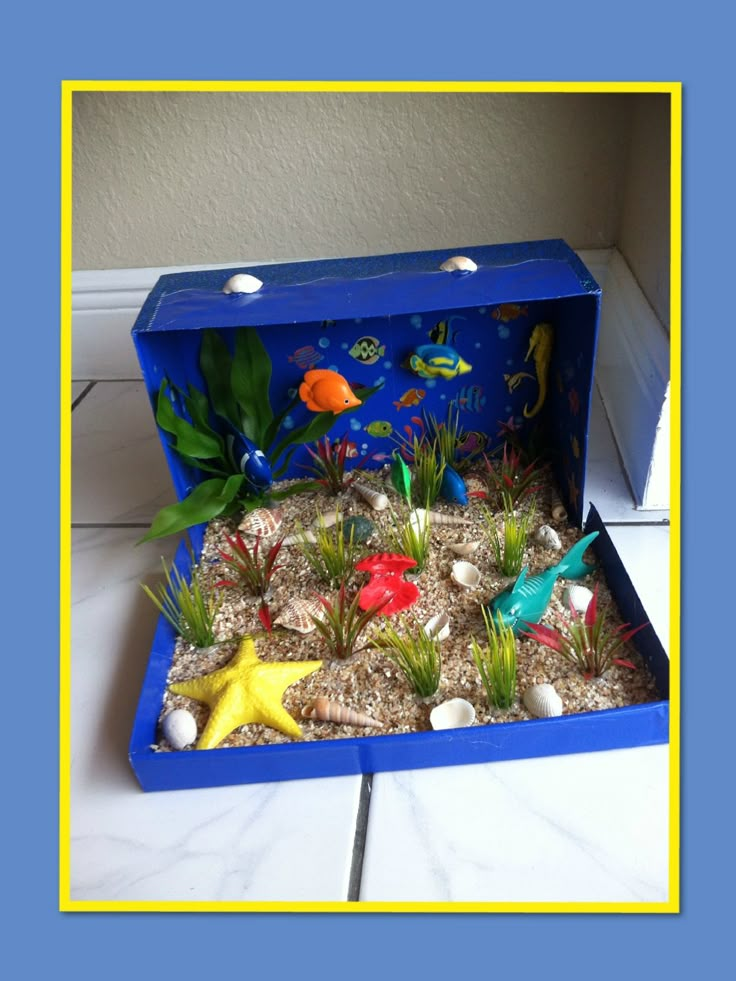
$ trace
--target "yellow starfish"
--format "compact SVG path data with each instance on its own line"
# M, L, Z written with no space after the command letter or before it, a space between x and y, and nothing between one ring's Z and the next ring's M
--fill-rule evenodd
M196 749L210 749L215 747L235 729L248 723L261 723L295 738L300 738L302 734L300 727L280 703L286 688L321 667L322 661L280 662L264 662L257 657L253 637L245 636L236 654L225 667L207 675L170 685L169 690L176 694L187 696L210 705L210 716L197 745Z

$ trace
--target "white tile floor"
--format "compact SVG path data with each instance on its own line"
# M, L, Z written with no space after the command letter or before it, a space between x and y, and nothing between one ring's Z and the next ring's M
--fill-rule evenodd
M663 901L667 899L668 747L659 746L611 752L374 775L369 809L358 807L363 779L358 776L144 795L127 764L127 743L154 628L155 612L137 583L157 577L160 554L170 555L174 543L133 545L156 511L174 496L142 382L96 382L73 411L73 554L71 899L82 901L342 901L589 902ZM666 642L669 598L660 578L668 547L668 527L641 525L642 515L626 503L624 482L607 452L597 450L605 440L605 420L595 416L587 494L606 520L629 523L611 530L652 621ZM71 396L77 400L88 385L75 381Z

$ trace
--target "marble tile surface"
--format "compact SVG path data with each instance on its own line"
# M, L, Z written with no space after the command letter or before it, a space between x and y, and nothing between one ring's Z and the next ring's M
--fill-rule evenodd
M367 902L666 902L668 891L668 745L634 749L374 775L360 899Z
M156 611L137 584L142 580L152 584L159 576L159 555L171 556L175 542L134 547L137 530L101 528L73 531L71 676L72 688L70 895L74 901L342 901L347 895L361 778L357 776L186 791L142 793L127 760L127 746L156 621Z
M96 384L74 411L72 417L72 523L130 523L148 524L160 508L174 502L176 498L144 384L140 382L102 382Z

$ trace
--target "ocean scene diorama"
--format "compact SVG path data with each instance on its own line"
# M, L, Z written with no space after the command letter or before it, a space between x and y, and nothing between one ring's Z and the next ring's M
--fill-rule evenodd
M483 267L462 257L409 283L387 275L372 280L387 296L373 316L349 316L351 306L365 313L354 292L328 280L276 287L272 310L264 301L269 291L253 275L236 273L215 289L196 285L157 298L153 322L136 337L155 415L180 500L159 512L142 542L183 533L184 547L158 584L142 586L161 614L159 632L172 647L155 670L155 731L147 735L154 755L398 736L550 719L655 702L663 696L635 640L652 632L647 622L624 622L595 551L601 530L580 530L597 313L588 305L593 289L547 298L548 283L492 304L457 301L440 308L430 277L456 282L483 277ZM407 310L395 298L403 285L413 303Z

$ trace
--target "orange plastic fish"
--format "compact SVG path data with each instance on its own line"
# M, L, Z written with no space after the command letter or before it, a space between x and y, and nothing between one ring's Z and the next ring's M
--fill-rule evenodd
M330 411L337 415L344 410L358 406L363 403L355 395L344 377L336 372L326 369L307 370L303 381L299 387L299 395L309 410L317 412Z

